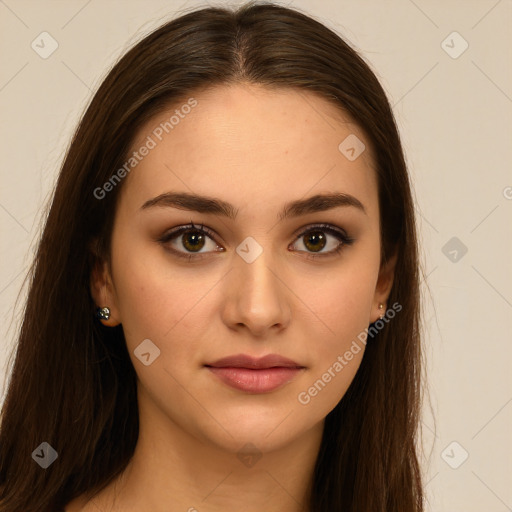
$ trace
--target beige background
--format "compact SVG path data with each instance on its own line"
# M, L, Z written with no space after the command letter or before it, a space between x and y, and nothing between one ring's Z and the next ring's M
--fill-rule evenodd
M512 510L512 394L511 363L512 301L511 280L512 144L512 2L508 0L396 0L383 2L376 0L296 0L285 4L305 10L348 39L375 69L394 106L415 187L425 272L425 340L432 408L425 407L424 421L425 470L429 503L427 509L436 512L499 512ZM126 49L166 19L206 3L165 0L137 1L38 1L0 0L0 106L1 110L0 223L1 229L0 310L3 340L0 359L4 376L21 308L14 306L40 230L42 207L49 194L74 126L94 91L111 65ZM47 60L40 57L30 45L45 30L58 42L58 48ZM442 247L454 236L468 249L464 256L456 246ZM469 47L458 56L466 41Z

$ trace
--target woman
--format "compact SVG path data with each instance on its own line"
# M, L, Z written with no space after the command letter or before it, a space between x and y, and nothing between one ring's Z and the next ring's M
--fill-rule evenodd
M386 95L368 65L340 37L315 20L295 10L264 3L243 5L237 11L207 7L165 24L133 47L108 74L81 120L62 167L34 265L13 371L2 413L0 437L0 511L232 511L423 511L422 485L415 445L420 403L420 358L418 261L413 202L400 139Z

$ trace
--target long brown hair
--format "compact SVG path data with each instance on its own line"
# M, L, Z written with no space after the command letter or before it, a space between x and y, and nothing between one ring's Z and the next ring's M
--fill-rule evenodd
M362 363L345 396L326 417L324 434L313 477L310 510L314 512L422 512L423 496L421 475L415 446L419 422L421 379L419 265L413 200L404 156L393 114L381 85L365 61L339 36L319 22L301 12L269 3L249 3L235 10L209 7L188 13L161 26L129 50L106 76L81 120L65 158L29 279L28 297L19 334L15 359L1 416L0 445L0 511L21 512L60 510L77 495L98 493L123 471L134 451L138 435L138 413L135 371L126 348L122 327L104 328L94 317L95 305L90 294L90 275L97 256L109 262L111 230L121 182L100 201L94 194L123 164L138 129L156 113L199 90L215 85L245 82L315 92L353 118L366 133L374 149L378 186L382 241L382 263L398 250L395 279L388 301L403 306L400 313L369 339ZM45 441L59 453L55 462L45 470L33 461L32 453Z

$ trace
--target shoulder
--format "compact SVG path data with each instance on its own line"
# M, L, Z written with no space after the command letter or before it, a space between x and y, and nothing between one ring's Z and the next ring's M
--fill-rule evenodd
M129 507L126 503L120 503L119 500L120 496L115 492L116 490L115 482L112 482L91 497L91 493L86 492L71 500L64 508L62 512L97 512L101 511L118 512L126 512Z
M92 504L83 496L79 496L70 502L64 507L63 512L92 512L93 508Z
M62 512L98 512L101 510L106 510L114 512L114 500L110 492L110 488L108 487L94 496L92 499L85 493L70 501L64 508ZM126 510L123 508L115 508L115 510Z

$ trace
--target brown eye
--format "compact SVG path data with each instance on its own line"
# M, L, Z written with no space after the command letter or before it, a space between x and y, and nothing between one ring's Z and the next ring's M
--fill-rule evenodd
M198 260L213 252L222 252L226 250L215 242L215 235L210 229L203 226L197 227L193 225L181 226L170 231L157 240L164 245L166 249L178 256L190 260ZM298 252L306 253L306 257L312 258L333 256L341 252L344 247L352 244L355 241L342 230L327 224L323 224L310 227L295 237L295 244L302 244L304 250L299 247ZM209 249L207 243L211 244Z
M318 252L322 250L326 245L326 238L324 234L320 231L311 231L310 233L304 236L304 244L310 251L314 252Z
M341 252L344 247L352 244L355 240L350 237L342 230L327 224L322 224L311 227L297 235L295 244L301 242L305 249L298 251L307 253L307 257L311 258L332 256ZM329 238L335 239L330 242ZM328 250L324 250L327 246Z
M196 258L201 258L209 252L220 252L225 250L215 243L213 232L203 226L197 227L193 224L186 226L182 226L168 232L158 240L161 243L170 251L180 257L189 259ZM207 247L210 242L210 248ZM206 246L207 250L203 250Z
M196 230L191 230L182 234L182 243L185 248L190 251L196 251L200 250L204 247L205 243L205 235L200 232Z

